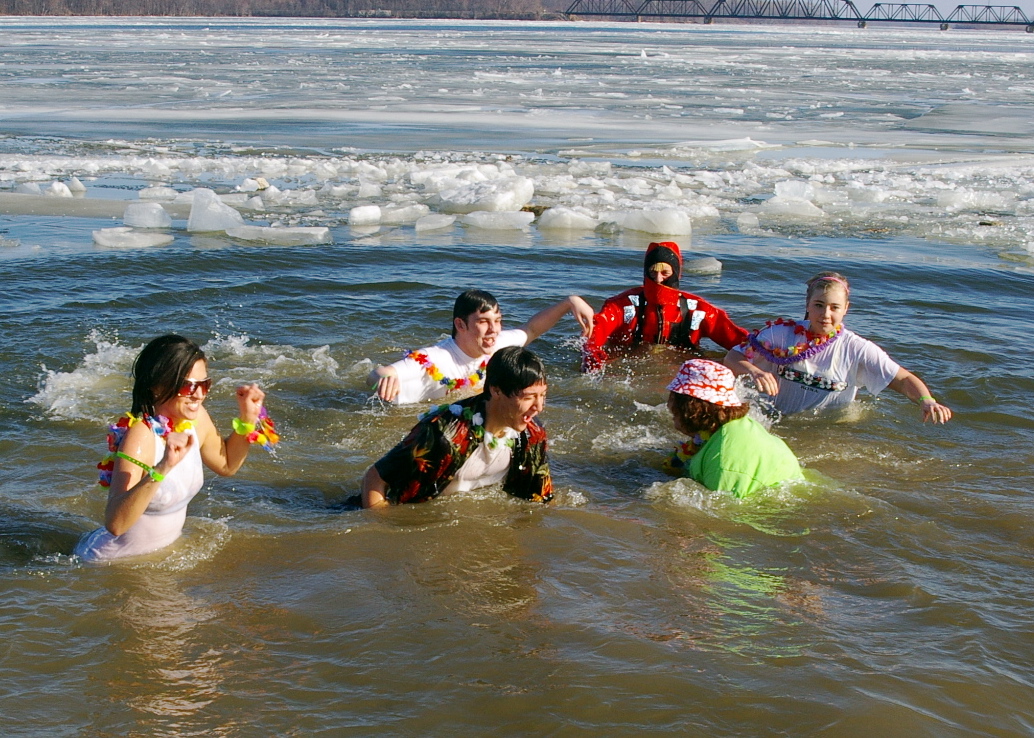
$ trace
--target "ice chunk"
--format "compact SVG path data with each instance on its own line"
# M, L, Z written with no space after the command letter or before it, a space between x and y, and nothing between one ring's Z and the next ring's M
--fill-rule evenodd
M94 242L101 246L108 247L123 248L162 246L173 242L174 238L171 234L135 231L129 227L117 227L97 230L92 232Z
M1015 195L1011 193L1005 193L967 190L963 188L954 190L944 191L937 194L937 205L948 210L969 210L1002 212L1012 209L1015 203Z
M126 207L123 217L124 225L145 228L166 228L172 225L172 218L158 202L133 202Z
M556 207L545 210L538 220L538 228L545 229L592 230L597 226L599 221L588 214L564 207Z
M432 200L441 211L456 213L472 213L478 211L517 211L530 202L534 194L534 183L532 179L520 176L511 176L493 180L462 185L441 191Z
M25 182L17 185L14 191L19 194L42 195L43 193L38 183L32 182Z
M414 223L428 214L430 210L428 206L418 203L411 204L399 207L382 209L381 216L381 222L385 224L407 224Z
M68 183L68 187L70 191L74 194L82 194L86 192L86 188L76 176L72 176Z
M180 193L176 190L172 188L163 186L155 186L142 189L138 192L138 198L146 200L175 200Z
M739 214L736 221L738 230L743 233L751 233L757 231L760 226L758 216L753 213L745 212Z
M827 215L823 210L810 202L802 199L791 199L774 196L765 202L762 206L762 210L765 214L793 218L823 218Z
M330 230L326 227L272 227L250 226L246 225L228 229L226 231L229 236L243 240L260 242L283 246L311 245L331 242Z
M74 197L67 185L61 182L55 181L50 184L45 193L46 195L54 197L64 197L69 198Z
M618 223L622 228L650 233L677 236L688 236L692 234L692 226L690 216L681 210L670 208L665 210L647 211L636 211L620 213L615 213L614 222Z
M360 185L357 196L358 198L363 199L377 198L381 196L382 192L382 188L379 184L370 182L362 182Z
M456 216L443 214L429 214L418 219L415 224L415 230L419 232L443 229L452 226L456 220Z
M247 178L237 187L238 191L248 193L268 189L270 185L269 185L268 181L261 177L256 178Z
M815 199L815 191L813 186L807 182L796 180L779 181L775 185L775 192L776 196L786 199L794 199L812 201Z
M709 274L721 273L723 267L722 262L713 257L702 257L698 258L693 258L684 260L682 273Z
M355 226L380 224L382 212L380 207L376 205L367 205L352 208L349 213L348 220L349 224Z
M476 211L462 216L461 221L465 224L484 229L493 230L516 230L526 228L535 218L534 213L521 211L513 212Z
M256 195L247 200L242 206L248 209L258 211L265 211L265 204L261 197Z
M232 207L222 202L212 190L204 188L198 188L193 191L193 198L187 228L188 232L200 232L223 231L243 225L244 220L240 213Z

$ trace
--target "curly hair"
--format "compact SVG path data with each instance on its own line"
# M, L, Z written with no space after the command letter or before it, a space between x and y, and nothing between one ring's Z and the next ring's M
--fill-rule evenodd
M718 405L692 396L674 392L669 392L668 406L676 420L676 426L685 432L692 433L703 431L715 432L723 425L731 421L745 417L749 411L749 402L744 402L739 406L731 407Z

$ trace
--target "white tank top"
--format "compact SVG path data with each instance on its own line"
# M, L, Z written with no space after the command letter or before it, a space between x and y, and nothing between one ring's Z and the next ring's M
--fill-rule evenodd
M100 528L84 536L77 545L74 553L85 561L97 562L148 553L168 546L180 536L185 521L187 504L200 490L204 483L200 446L195 429L191 428L186 432L194 437L194 442L187 454L163 479L146 510L132 527L120 536L114 536L105 528ZM165 440L156 436L154 466L165 456Z

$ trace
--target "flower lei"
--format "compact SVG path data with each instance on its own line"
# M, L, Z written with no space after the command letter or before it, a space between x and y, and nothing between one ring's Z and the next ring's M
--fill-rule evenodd
M690 439L677 445L673 453L665 463L664 466L665 470L676 475L682 474L688 466L690 460L703 446L710 438L712 434L708 431L700 431L692 436Z
M429 358L426 353L414 350L408 353L406 357L415 360L433 380L446 387L447 393L466 387L474 387L484 379L487 363L484 359L472 375L455 379L446 377Z
M419 416L420 421L442 414L447 410L455 417L469 422L476 441L486 443L489 449L494 450L502 444L512 449L514 445L514 438L500 438L487 431L484 426L484 418L480 412L475 413L471 407L464 407L458 404L442 404Z
M99 470L99 486L106 488L110 487L116 458L116 454L129 429L134 425L144 421L158 437L164 438L171 432L183 432L193 427L193 421L183 420L174 425L166 416L151 416L147 414L137 415L127 412L114 424L110 425L107 440L109 452L97 466Z
M274 447L281 439L275 428L275 424L265 406L261 406L258 421L254 424L247 423L235 417L232 423L235 432L246 437L247 441L252 444L259 443L269 454L276 456Z
M780 325L792 327L795 335L801 336L805 339L788 348L779 347L759 338L760 330L755 330L747 339L749 346L771 363L780 366L784 366L813 358L833 344L841 336L843 329L843 323L827 334L813 339L808 340L806 328L795 321L780 318L774 321L766 321L766 327Z

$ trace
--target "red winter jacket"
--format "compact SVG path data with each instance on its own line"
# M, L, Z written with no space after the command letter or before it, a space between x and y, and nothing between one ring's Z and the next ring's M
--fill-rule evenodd
M735 324L724 311L696 295L647 280L643 286L628 290L607 300L594 317L593 332L583 348L582 372L600 370L608 358L605 346L633 346L641 343L668 344L684 348L696 348L702 338L708 338L727 349L732 349L747 339L747 331Z

